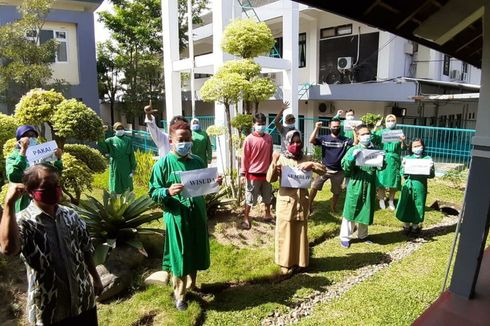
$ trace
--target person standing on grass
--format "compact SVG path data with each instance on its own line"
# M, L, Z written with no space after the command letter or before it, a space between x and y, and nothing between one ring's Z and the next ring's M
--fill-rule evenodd
M275 246L275 263L279 265L283 274L288 274L292 273L294 268L304 268L308 266L309 260L309 245L307 233L307 227L310 201L308 199L308 189L299 188L299 189L284 187L280 187L278 191L276 209ZM312 170L316 173L322 174L326 169L319 163L307 161L303 154L303 144L299 130L292 130L287 133L285 139L288 145L285 153L274 152L272 163L269 168L267 174L267 182L276 182L281 172L281 167L288 166L308 171Z
M149 185L149 196L163 207L166 230L166 238L164 252L164 260L168 258L169 268L172 274L173 290L177 310L187 310L187 305L185 298L187 290L195 288L197 271L209 269L210 257L206 207L204 196L188 198L181 195L184 186L180 182L179 172L205 168L205 164L198 156L191 154L192 136L189 124L183 121L179 121L170 126L170 136L172 140L172 149L166 156L158 160L154 165ZM221 177L216 181L221 185Z
M42 163L26 169L22 179L23 184L11 183L5 200L5 206L0 224L0 248L2 253L8 255L16 255L20 254L25 263L27 271L28 289L27 316L30 323L34 325L97 325L97 316L95 302L95 294L101 294L103 287L96 269L93 257L94 250L85 224L73 209L58 204L62 195L58 171L53 165ZM23 194L27 194L33 199L27 208L15 215L15 203Z
M348 150L341 163L344 172L346 176L351 177L347 187L346 197L342 216L343 216L340 233L341 246L345 248L349 248L352 235L357 228L358 238L367 243L371 243L368 239L368 225L372 225L374 215L376 196L376 171L381 168L366 166L356 166L356 157L363 149L376 149L371 140L372 139L371 132L366 125L362 124L355 129L359 143ZM385 166L385 160L381 169Z
M288 144L285 139L286 134L290 131L296 129L295 125L296 117L292 114L287 114L284 119L284 124L280 123L284 112L289 106L289 102L285 101L287 102L283 102L281 109L274 119L274 124L277 130L281 137L281 152L286 152Z
M409 175L404 173L405 159L416 159L433 160L430 156L426 155L424 150L425 145L422 139L418 138L412 141L409 147L409 156L404 157L400 173L404 177L405 181L402 188L396 211L396 216L403 224L403 232L407 235L411 233L418 234L421 229L425 214L425 207L427 195L427 178L434 178L435 174L433 161L429 175Z
M401 159L401 152L405 147L405 135L400 136L400 141L392 142L382 142L382 137L383 133L394 130L396 130L396 116L392 114L386 115L386 128L375 132L376 137L378 144L385 152L385 157L387 164L386 169L377 172L378 195L379 205L381 209L386 209L385 198L386 190L389 190L389 197L388 208L393 211L395 210L394 198L396 193L401 187L401 177L400 173Z
M15 148L6 159L6 176L9 182L14 183L21 183L24 172L29 167L29 163L27 159L27 151L28 147L38 145L38 133L34 127L29 125L24 125L17 128L16 133L17 144ZM14 211L19 212L27 207L31 201L31 198L25 193L17 200ZM53 163L54 167L60 172L63 170L63 166L61 158L62 156L62 150L58 148L54 152L56 159Z
M115 136L98 142L98 146L101 152L110 156L110 167L109 171L110 175L109 180L109 191L114 193L121 194L128 190L133 191L133 176L137 165L131 137L126 135L122 123L116 122L113 127Z
M348 121L355 120L355 111L352 109L348 109L345 114L345 119L346 120L341 122L340 129L341 127L340 135L348 138L352 140L354 140L354 134L355 134L354 130L349 130L345 131L344 128L346 122L345 121ZM337 119L341 120L340 119L342 115L345 112L342 110L338 110L336 115L332 118L332 120Z
M266 174L271 163L273 148L272 136L266 132L266 119L265 115L261 113L257 113L254 117L254 131L246 137L243 146L243 156L241 162L240 174L242 177L242 183L245 183L245 199L244 218L241 225L243 229L251 229L250 213L251 207L256 205L259 194L265 206L265 215L264 220L274 222L270 209L272 198L272 186L266 179Z
M202 130L199 121L200 120L196 118L191 119L192 140L193 144L192 149L192 153L200 157L205 163L206 167L211 163L212 159L212 148L211 144L210 139L206 131Z
M340 135L340 120L335 118L330 123L330 133L326 135L318 137L319 131L322 125L322 121L315 123L315 128L311 135L310 134L309 142L316 146L321 146L322 152L322 163L326 168L326 172L316 178L312 184L310 192L310 201L309 206L311 212L313 202L317 192L322 190L324 183L329 179L331 183L331 191L333 195L332 200L332 211L336 211L339 196L342 190L342 186L344 179L344 174L341 165L341 161L349 148L353 145L353 141L346 137Z

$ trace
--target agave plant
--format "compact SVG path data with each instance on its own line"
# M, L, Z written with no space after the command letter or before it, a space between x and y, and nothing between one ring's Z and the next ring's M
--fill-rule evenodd
M92 238L95 248L95 253L94 258L97 264L103 263L107 257L110 250L125 244L133 247L146 256L148 256L138 236L141 234L162 234L162 230L158 229L141 227L142 225L161 217L161 213L150 211L157 206L152 199L147 196L136 197L134 193L127 191L122 194L110 193L104 190L102 202L89 195L87 201L81 201L78 206L71 205L86 223L88 231Z

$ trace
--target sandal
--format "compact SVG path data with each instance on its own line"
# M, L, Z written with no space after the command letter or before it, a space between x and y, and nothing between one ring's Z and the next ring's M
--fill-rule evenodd
M267 223L275 225L276 223L275 219L271 217L272 218L266 218L262 220L266 223Z
M243 221L242 223L241 221L241 225L240 223L242 229L246 230L250 230L251 228L251 223L249 222Z

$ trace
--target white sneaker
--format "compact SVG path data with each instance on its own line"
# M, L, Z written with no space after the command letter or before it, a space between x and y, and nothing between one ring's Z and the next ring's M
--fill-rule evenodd
M386 209L385 201L383 200L379 200L379 207L382 209Z
M393 201L391 199L389 202L389 210L393 211L395 210L395 206Z

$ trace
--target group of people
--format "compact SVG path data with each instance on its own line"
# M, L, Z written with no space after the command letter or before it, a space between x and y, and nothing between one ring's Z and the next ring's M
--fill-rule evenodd
M385 127L372 130L362 123L351 129L345 127L354 117L354 110L347 111L343 121L340 110L327 127L318 122L308 140L312 144L321 148L322 162L316 162L304 154L304 136L295 128L296 116L287 114L283 125L280 118L289 103L285 103L275 121L276 127L281 136L281 150L275 152L271 135L267 131L265 114L255 114L253 130L244 140L240 171L245 189L245 205L241 228L248 229L252 228L251 207L257 204L259 196L265 207L264 220L275 224L275 261L286 275L307 267L309 258L308 231L308 219L312 212L314 197L328 179L331 183L331 210L338 210L340 193L346 188L339 244L348 249L355 233L360 241L369 241L368 228L373 222L377 196L380 209L386 209L385 196L388 189L388 209L396 210L395 216L403 223L403 229L406 234L419 232L423 221L428 179L434 176L433 164L429 175L413 175L405 173L402 151L407 145L410 159L431 159L425 154L423 139L414 139L408 145L404 136L394 142L383 142L383 133L396 129L396 116L388 115L385 119ZM6 170L10 184L0 225L0 248L3 253L11 255L21 254L27 266L29 286L28 307L30 321L35 324L64 324L81 321L88 326L97 324L94 295L102 291L102 283L96 271L92 257L93 249L85 224L72 209L59 204L62 194L59 177L63 168L60 149L56 151L54 164L29 164L26 158L26 149L37 143L38 133L33 126L21 126L17 131L18 146L7 159ZM174 117L169 124L169 134L157 128L151 104L144 108L148 130L157 147L160 158L153 167L149 187L150 197L163 207L166 230L162 268L165 273L164 281L172 280L176 309L183 310L187 309L186 292L196 287L197 271L210 268L210 252L205 201L203 197L188 197L183 195L184 187L180 178L180 172L206 168L212 159L211 143L207 134L202 130L198 119L188 120L181 116ZM110 156L109 191L122 193L133 188L132 178L137 168L132 142L121 123L113 125L115 135L99 142L99 149ZM286 167L315 172L317 176L311 184L311 189L286 187L281 184L282 172ZM379 149L383 151L383 164L378 167L357 165L356 158L364 149ZM271 213L273 193L271 184L279 180L280 185L276 196L275 219ZM394 201L395 193L402 189L397 208ZM326 135L319 136L321 128L327 128ZM222 178L218 177L216 181L221 184Z

